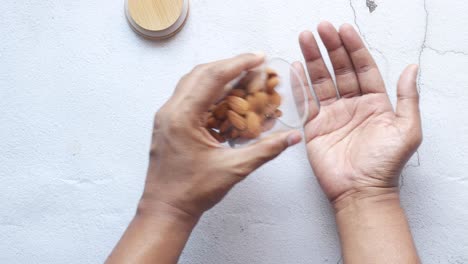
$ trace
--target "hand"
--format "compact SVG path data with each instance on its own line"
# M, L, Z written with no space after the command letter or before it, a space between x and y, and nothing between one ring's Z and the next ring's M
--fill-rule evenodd
M335 207L340 207L337 203L349 197L361 198L391 192L398 193L398 178L405 164L421 143L422 138L420 114L418 105L419 97L416 86L417 66L412 64L402 73L398 86L398 100L396 111L394 111L385 90L385 85L375 62L359 36L352 26L345 24L337 31L329 22L319 24L318 32L328 52L336 78L336 86L324 62L312 32L303 32L300 36L300 44L311 80L321 105L320 111L317 107L312 108L310 121L305 125L305 134L309 159L315 174L323 190ZM304 70L300 64L294 65L305 76Z
M209 107L223 95L225 85L243 72L259 65L264 61L264 56L245 54L234 58L198 66L193 71L182 78L168 102L158 112L155 118L148 173L144 191L136 215L105 263L177 263L180 255L194 227L202 214L221 200L232 187L261 165L277 156L288 147L301 141L301 134L297 131L293 131L272 135L244 148L232 149L220 145L205 128Z
M301 141L301 134L297 131L287 132L275 135L243 148L231 149L220 145L208 132L205 128L206 117L210 106L223 96L225 85L246 70L256 67L264 61L264 57L252 54L244 54L234 58L198 66L193 71L182 78L177 86L173 95L170 99L156 114L153 134L149 168L144 192L140 205L140 210L150 214L156 212L160 214L163 207L165 212L180 214L196 219L222 199L231 188L264 163L274 158L288 147Z

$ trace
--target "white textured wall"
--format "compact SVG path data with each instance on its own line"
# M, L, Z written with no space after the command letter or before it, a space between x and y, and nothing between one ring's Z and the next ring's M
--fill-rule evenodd
M191 14L185 29L172 40L161 42L150 42L137 37L128 26L123 14L123 2L112 0L89 1L67 0L22 0L1 2L0 25L0 263L98 263L103 261L121 235L132 216L142 188L147 164L147 155L153 114L169 96L179 77L196 64L248 51L259 51L291 60L301 58L296 37L302 29L313 29L319 21L327 19L338 25L344 22L356 23L378 61L393 97L398 76L407 63L421 63L421 89L425 139L418 158L413 158L405 171L402 198L424 263L468 263L468 120L466 116L468 108L468 27L468 3L456 0L387 0L380 0L375 11L370 13L365 0L266 0L238 1L192 0ZM226 263L336 263L341 257L332 213L310 170L303 146L298 146L260 170L234 189L220 205L205 215L186 248L180 263L210 264Z

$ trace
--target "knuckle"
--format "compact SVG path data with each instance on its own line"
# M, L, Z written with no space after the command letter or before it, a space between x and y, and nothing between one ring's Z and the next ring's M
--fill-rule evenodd
M204 63L206 64L200 64L195 66L192 71L193 74L200 74L205 73L210 66L209 65L209 64Z
M265 148L265 152L264 150L265 155L263 158L267 160L276 157L283 149L283 145L277 144L276 144L272 142L272 143L266 145Z
M235 158L230 157L229 169L229 173L234 176L236 176L242 179L248 176L251 172L257 168L257 164L255 159L249 158L239 158L237 155L233 157Z
M233 58L235 59L240 60L246 60L250 59L254 56L256 56L252 53L242 53L237 55Z
M340 76L354 73L353 68L352 68L347 65L339 65L341 66L337 66L334 71L335 71L335 75L339 75Z
M190 73L185 73L187 74L184 74L181 78L179 82L179 84L183 84L184 83L189 79L190 75Z
M250 174L252 170L248 164L241 164L243 165L236 166L233 172L234 175L240 177L240 178L244 178Z
M272 144L269 144L264 147L264 155L262 155L262 159L266 159L272 155L277 152L278 147L276 145Z
M169 135L175 135L180 134L180 132L184 131L186 127L183 120L184 120L180 113L173 113L167 120L168 122L167 127Z
M166 112L165 108L161 108L160 110L155 113L154 118L154 127L157 128L161 127L162 126L167 115L167 110Z
M167 135L180 134L180 132L186 129L186 120L185 111L183 110L174 111L168 108L163 107L155 114L154 121L154 129L162 129L160 132Z
M227 74L227 72L225 68L223 67L218 67L220 68L213 69L210 74L213 80L218 81L223 81L225 78Z
M376 69L376 65L374 64L368 63L364 63L360 65L356 68L356 73L361 74L363 74L375 69Z
M205 78L212 81L219 83L223 82L226 78L226 77L229 73L228 69L224 66L221 64L212 63L208 63L206 64L202 64L195 66L191 74L196 75L194 76Z
M159 157L158 144L154 143L152 143L150 147L149 157L150 156L152 158L157 158ZM154 134L153 137L154 139Z
M317 77L312 80L312 83L316 85L322 84L328 81L330 81L330 78L324 75L318 75Z
M218 81L223 79L226 74L226 70L221 66L217 66L211 65L213 66L207 66L207 69L206 67L205 72L206 76L215 81Z
M225 74L225 70L221 67L214 64L202 64L195 67L192 73L192 75L200 81L202 82L213 81L217 82L223 79L223 77Z
M263 56L262 54L248 53L242 53L244 54L240 54L235 58L240 64L247 65L251 62L254 61L256 61L258 58Z

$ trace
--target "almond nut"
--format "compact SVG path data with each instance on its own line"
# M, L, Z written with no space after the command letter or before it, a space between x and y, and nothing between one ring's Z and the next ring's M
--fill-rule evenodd
M254 94L256 106L255 104L255 108L256 107L255 111L260 114L261 113L263 112L265 107L268 105L269 101L269 95L264 92L258 92Z
M277 92L273 90L273 91L270 95L269 101L270 103L271 104L277 107L280 106L281 102L281 97Z
M275 113L277 108L278 107L272 104L268 104L265 108L263 113L266 118L273 118L275 117Z
M274 90L279 83L280 81L281 80L277 77L273 77L267 80L266 89L268 93L273 93Z
M247 129L247 131L256 137L257 137L260 135L261 131L261 119L256 113L252 112L248 112L246 115Z
M281 104L282 99L276 89L280 82L277 72L271 68L267 68L262 70L253 70L249 71L237 82L224 99L215 105L210 106L209 111L202 118L206 120L206 126L209 132L217 141L222 143L226 141L232 142L245 141L252 139L258 138L262 132L267 131L273 128L277 118L279 118L284 114L278 108Z
M213 114L215 118L219 120L223 120L226 119L226 114L228 109L228 105L227 102L223 101L220 103L219 103L213 111Z
M277 118L283 117L282 116L283 114L281 110L277 109L276 109L274 113L274 117Z
M260 91L265 90L265 78L264 74L260 73L256 73L256 74L250 82L246 85L247 92L251 94Z
M260 136L258 135L260 134L255 134L247 130L243 131L240 132L240 137L244 138L245 139L254 139Z
M230 119L227 119L220 125L219 130L221 134L224 134L229 131L232 127L232 125L230 121L228 120Z
M213 112L216 107L215 103L214 105L213 103L209 108L209 112Z
M229 136L231 140L236 139L240 136L240 131L234 128L235 129L232 129L229 135Z
M246 98L246 100L249 104L249 109L251 110L256 111L258 107L257 104L257 100L255 96L253 95L248 95Z
M244 98L246 95L247 94L245 90L241 89L234 89L229 92L230 97L231 96L234 96Z
M227 113L228 119L233 126L241 131L246 129L247 127L246 119L232 110L229 110Z
M219 122L216 118L212 117L209 117L207 121L207 125L206 123L207 128L217 128L219 126Z
M265 69L265 71L268 76L268 78L270 78L274 77L278 75L276 71L273 69L268 67L268 68Z
M242 115L246 113L249 109L249 103L245 100L242 98L234 96L228 96L226 100L230 108L237 113Z

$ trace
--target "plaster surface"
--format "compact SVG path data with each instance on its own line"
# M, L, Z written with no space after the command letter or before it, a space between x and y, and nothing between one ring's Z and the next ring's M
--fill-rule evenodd
M463 1L405 0L344 0L316 1L294 0L222 1L192 0L190 16L184 29L172 39L160 42L144 40L132 31L125 20L122 1L24 0L3 2L0 8L0 142L0 263L102 263L133 216L144 182L153 114L169 97L178 79L197 64L247 51L261 51L293 61L301 58L296 38L302 29L315 29L316 23L326 19L337 25L349 21L360 30L380 66L393 101L397 78L407 63L421 63L420 88L425 140L417 156L413 157L403 173L401 195L423 263L468 264L468 107L468 46L468 3ZM248 263L338 263L341 255L332 212L312 173L302 145L294 148L259 170L238 186L217 206L205 215L194 232L180 261L185 264Z

